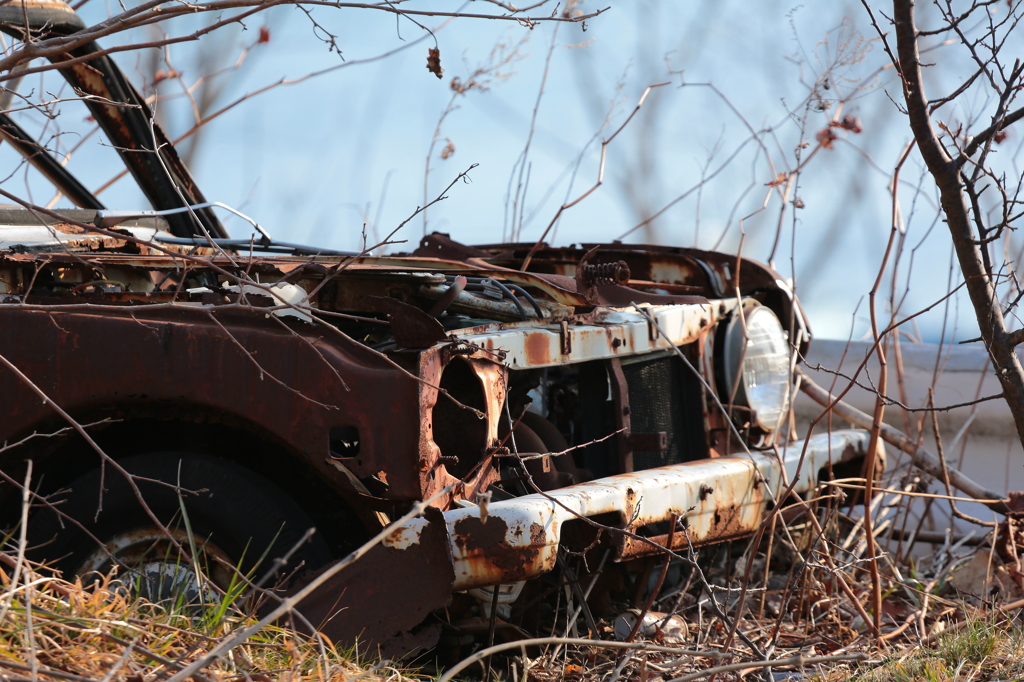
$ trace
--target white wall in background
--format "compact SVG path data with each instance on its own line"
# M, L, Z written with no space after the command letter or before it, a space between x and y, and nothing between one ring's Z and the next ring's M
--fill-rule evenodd
M975 481L994 491L1024 490L1024 454L1008 407L1002 398L939 413L939 429L948 464L958 468ZM1001 389L989 366L987 354L980 343L963 346L905 343L901 343L899 363L902 367L902 391L897 379L897 356L891 349L888 357L889 381L885 394L912 408L926 406L929 387L934 387L935 405L941 407L967 402L1000 393ZM851 342L817 339L812 342L804 370L819 385L838 391L848 385L848 381L824 370L839 371L849 377L857 370L871 346L869 342ZM924 412L911 413L909 425L903 410L896 406L886 407L885 420L891 425L912 434L923 433L922 443L930 452L937 452L930 413ZM805 434L808 422L821 413L821 407L801 393L796 402L798 426ZM854 387L846 396L845 401L870 415L874 409L876 395L866 388ZM933 503L925 529L944 531L950 524L949 504ZM872 358L857 379L864 386L877 386L879 367L876 356ZM960 510L984 520L993 520L993 513L977 503L957 503ZM901 466L904 471L909 457L887 445L888 471ZM954 526L959 533L983 529L956 519ZM944 492L944 486L937 481L930 487L933 492ZM815 434L825 430L825 420L815 428ZM835 427L846 426L839 419Z

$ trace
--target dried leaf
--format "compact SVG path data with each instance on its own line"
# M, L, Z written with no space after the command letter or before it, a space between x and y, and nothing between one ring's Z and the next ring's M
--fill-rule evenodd
M982 552L975 555L971 561L956 568L950 575L949 584L958 591L962 593L991 599L997 603L1017 600L1024 592L1014 579L1012 564L1001 564L997 561L991 563L987 552Z
M439 48L429 48L428 51L427 63L426 68L432 73L436 75L438 79L442 78L443 70L441 66Z
M783 184L787 181L788 177L786 173L779 173L773 181L766 183L766 186L775 187Z
M1004 130L1000 130L993 135L993 140L996 144L1000 144L1006 140L1008 136L1008 132Z
M455 148L454 143L449 139L451 138L446 138L447 143L440 153L440 158L445 160L451 157L455 152Z
M815 139L824 149L830 149L833 147L833 143L837 138L831 128L826 128L819 131L816 135Z
M264 43L269 43L271 38L271 34L270 29L266 26L261 26L259 30L259 37L257 42L261 44Z
M841 128L856 134L863 131L862 125L860 120L858 117L851 115L846 115L837 125Z
M172 69L168 70L158 69L154 75L153 85L155 85L165 80L172 78L178 77L178 72Z

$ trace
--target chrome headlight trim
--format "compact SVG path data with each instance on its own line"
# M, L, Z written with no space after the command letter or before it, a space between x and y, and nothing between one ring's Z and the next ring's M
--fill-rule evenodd
M722 372L725 385L720 387L722 402L727 402L735 389L734 403L752 409L757 426L768 432L775 431L789 407L792 379L787 335L775 314L765 306L755 305L736 313L726 325L723 347Z

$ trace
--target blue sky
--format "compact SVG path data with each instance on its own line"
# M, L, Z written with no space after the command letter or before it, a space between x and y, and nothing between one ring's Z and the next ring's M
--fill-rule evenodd
M623 239L732 251L740 247L742 220L744 255L768 261L780 222L780 200L774 196L760 212L775 170L793 169L838 107L862 120L863 134L842 133L833 149L821 149L807 165L794 192L805 208L786 207L773 260L783 276L792 278L819 337L862 336L867 330L866 297L875 278L890 230L889 179L910 131L886 93L898 100L901 94L859 2L614 2L583 2L584 11L612 5L586 26L542 24L530 31L512 22L430 19L445 71L440 81L424 67L433 39L409 20L366 10L315 8L311 17L336 37L343 56L330 52L302 11L286 6L246 21L248 30L228 29L209 42L171 47L171 62L188 85L236 60L244 46L254 44L261 26L270 28L271 42L253 46L241 68L224 71L209 82L221 89L212 109L269 84L342 64L331 72L255 96L205 127L191 167L206 195L254 216L278 239L341 249L358 248L365 220L371 233L386 234L423 203L426 157L439 119L452 98L451 76L462 78L492 62L496 44L517 57L482 80L488 87L459 96L443 123L429 163L428 197L432 198L472 163L471 182L453 187L446 200L429 209L427 226L467 242L493 242L509 237L510 191L526 178L520 239L537 240L566 197L574 198L596 182L601 141L623 122L649 84L663 83L608 148L604 186L562 216L553 238L556 243L613 240L687 191L650 226ZM907 226L906 247L897 275L904 314L930 304L949 291L950 242L933 214L934 190L918 192L921 165L913 156L903 170L902 205ZM972 335L967 300L954 299L918 320L918 335L932 342L955 325L960 339ZM116 173L117 160L94 137L75 154L68 166L92 188ZM173 139L191 126L191 106L174 78L160 84L159 112ZM67 103L46 132L60 128L65 149L90 130L77 104ZM940 90L967 71L951 49L938 48L931 80ZM109 206L146 207L127 179L102 195ZM138 85L151 71L145 55L126 53L117 60ZM116 6L92 0L80 11L88 22L100 20ZM416 218L397 235L413 244L423 235L424 223ZM61 81L54 74L31 82L35 93L55 92ZM207 19L196 17L169 24L171 35L184 34ZM969 100L961 116L985 109L984 93ZM537 117L525 167L519 167L536 105ZM0 146L0 166L15 168L10 151ZM454 9L455 3L424 2L408 6ZM26 187L23 172L5 181L8 187ZM226 223L237 237L245 234L238 220ZM35 201L46 192L29 179ZM485 3L470 2L467 11L485 11ZM403 47L386 59L357 63ZM455 154L439 158L450 139ZM154 34L138 32L127 39L152 39ZM719 171L697 192L702 176ZM1016 157L1020 136L1005 155ZM816 80L818 96L805 106ZM828 90L817 79L828 72Z

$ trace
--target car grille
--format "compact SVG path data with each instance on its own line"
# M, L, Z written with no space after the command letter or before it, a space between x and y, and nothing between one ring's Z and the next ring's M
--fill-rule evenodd
M643 361L623 363L622 370L629 390L630 420L631 431L636 434L665 432L667 436L667 448L663 451L633 450L633 470L642 470L691 460L707 456L704 420L704 405L702 387L699 381L677 355L671 355Z

